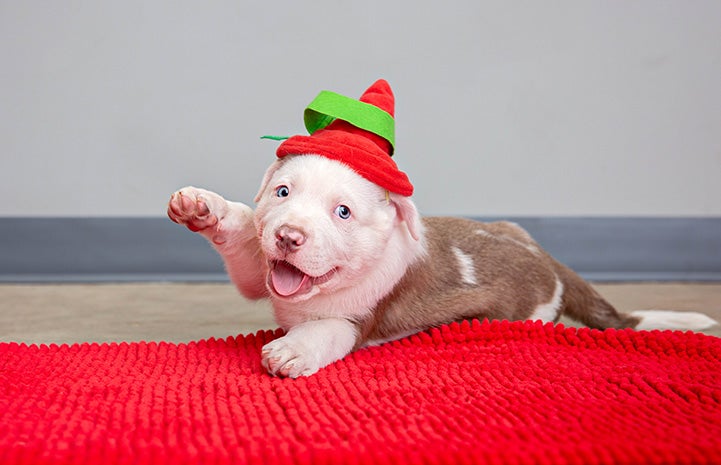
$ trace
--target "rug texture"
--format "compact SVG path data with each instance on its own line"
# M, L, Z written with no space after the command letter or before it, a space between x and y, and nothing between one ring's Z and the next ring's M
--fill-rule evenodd
M528 322L472 322L449 325L379 347L361 350L307 378L294 380L269 377L260 366L260 346L281 335L279 331L185 344L149 343L50 345L0 344L0 464L193 464L292 463L296 464L355 463L457 464L461 463L558 464L721 463L721 339L700 334L676 332L599 331Z

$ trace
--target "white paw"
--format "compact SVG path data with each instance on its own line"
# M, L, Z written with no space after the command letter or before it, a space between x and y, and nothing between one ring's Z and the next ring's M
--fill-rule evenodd
M176 223L184 225L194 232L204 231L217 225L225 216L228 210L227 202L219 195L209 191L192 187L185 187L172 195L168 205L167 213L170 219Z
M310 349L300 342L291 338L284 336L265 345L262 349L262 364L272 375L295 378L302 376L308 376L313 374L318 371L321 367L318 357L314 356Z

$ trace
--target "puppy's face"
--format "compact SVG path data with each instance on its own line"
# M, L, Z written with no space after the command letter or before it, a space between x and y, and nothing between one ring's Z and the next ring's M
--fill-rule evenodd
M268 287L274 298L292 301L304 301L318 294L329 293L354 285L382 259L389 238L395 228L404 227L402 209L396 201L390 201L385 190L362 177L341 163L320 156L303 155L286 157L277 161L268 170L256 200L258 204L255 215L255 222L263 251L269 262Z

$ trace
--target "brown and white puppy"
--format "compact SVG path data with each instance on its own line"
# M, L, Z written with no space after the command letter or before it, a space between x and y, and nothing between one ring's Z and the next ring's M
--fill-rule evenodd
M276 321L287 333L262 349L262 362L271 374L294 377L309 375L361 347L397 339L434 326L466 318L555 321L563 314L594 328L656 328L701 329L716 323L704 314L654 311L620 314L573 271L553 259L519 226L509 222L483 223L454 218L421 218L410 198L387 192L343 164L321 156L307 155L278 159L266 173L256 199L257 209L223 199L219 194L188 186L172 195L168 208L168 217L207 238L223 258L230 277L242 294L251 299L270 298Z

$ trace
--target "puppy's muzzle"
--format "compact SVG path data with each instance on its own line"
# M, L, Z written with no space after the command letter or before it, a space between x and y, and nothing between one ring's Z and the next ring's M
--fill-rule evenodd
M300 228L288 225L283 225L275 232L276 242L276 247L280 250L286 253L296 252L307 240L307 234Z

